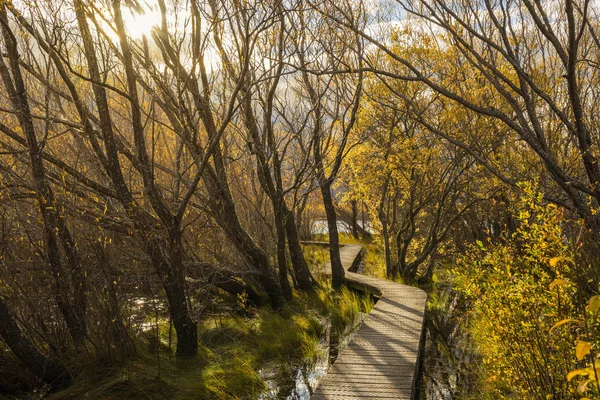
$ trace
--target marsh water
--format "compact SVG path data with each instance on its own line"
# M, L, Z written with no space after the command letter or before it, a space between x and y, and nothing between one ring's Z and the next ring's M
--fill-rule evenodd
M282 399L291 400L308 400L319 382L336 359L340 351L344 349L352 339L355 333L367 314L361 312L356 322L350 326L343 332L337 332L327 321L319 343L320 356L315 362L304 365L289 364L285 365L272 365L262 369L259 373L269 388L258 400L266 400Z
M418 398L422 400L456 400L468 398L476 391L476 374L479 360L471 339L467 332L462 327L466 325L467 315L467 305L450 285L439 287L431 294L425 322L426 336Z
M294 400L309 400L318 383L326 374L329 368L337 358L339 353L348 345L359 327L367 316L365 312L360 311L358 319L341 333L335 330L328 321L323 321L325 328L319 343L320 356L315 362L302 365L291 364L285 365L273 365L259 371L262 378L269 388L258 400L273 400L277 399ZM357 266L356 272L362 272L364 267L364 260L361 260ZM378 300L373 298L374 303Z
M468 305L453 288L451 284L443 284L434 288L429 295L429 303L425 318L425 338L416 398L420 400L458 400L471 398L477 391L476 377L479 359L471 338L464 328L468 319ZM302 366L295 365L275 366L262 370L261 375L270 389L259 400L285 399L290 400L309 400L312 393L340 352L352 339L354 334L366 316L362 312L359 320L342 333L335 333L329 324L326 328L319 345L322 355L315 364ZM362 272L365 263L361 262L356 272Z

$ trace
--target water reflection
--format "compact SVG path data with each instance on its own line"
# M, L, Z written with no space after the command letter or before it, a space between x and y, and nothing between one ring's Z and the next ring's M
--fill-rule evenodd
M475 371L478 361L471 339L462 327L467 324L467 305L450 286L437 287L436 292L431 294L425 322L426 332L426 339L422 377L419 396L420 400L454 400L470 398L473 394L476 386Z
M324 332L320 339L319 348L321 356L315 361L309 362L305 365L273 365L262 369L259 373L267 385L268 389L258 400L266 400L284 399L289 400L308 400L321 379L325 376L329 368L337 358L340 351L344 349L352 339L358 327L363 321L367 314L361 312L357 321L343 332L337 332L328 322L325 326Z

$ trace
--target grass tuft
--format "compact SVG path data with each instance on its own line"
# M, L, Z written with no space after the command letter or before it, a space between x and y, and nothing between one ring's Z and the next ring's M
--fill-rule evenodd
M89 399L171 399L177 400L194 399L255 399L268 389L259 372L263 369L276 368L276 376L289 378L297 366L312 368L323 355L320 343L325 329L324 325L328 320L336 334L340 334L357 323L361 310L368 312L374 307L371 296L358 294L346 288L339 291L333 291L328 282L309 293L298 293L282 312L275 312L269 307L248 310L242 315L232 312L208 316L198 324L199 341L201 345L197 356L183 361L175 358L176 336L174 331L170 331L167 319L147 321L158 326L136 338L137 355L123 364L102 368L92 365L85 367L76 380L75 384L66 390L48 395L48 400ZM328 248L321 246L306 246L307 259L313 269L329 260Z

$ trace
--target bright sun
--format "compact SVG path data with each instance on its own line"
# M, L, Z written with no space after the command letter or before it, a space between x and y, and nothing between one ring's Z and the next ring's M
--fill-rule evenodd
M161 14L157 6L151 7L146 2L143 8L143 13L138 13L127 7L122 7L122 15L126 31L129 38L133 40L140 40L144 35L149 36L152 29L161 25ZM219 70L221 66L221 59L217 50L211 46L204 49L204 61L207 68L210 72ZM107 10L103 10L103 17L100 23L105 34L114 43L119 43L119 38L114 25L114 21L109 22L112 18L111 13ZM177 22L170 20L169 26ZM186 65L186 60L182 60L183 64ZM190 64L186 66L192 67Z
M153 27L161 25L161 17L160 12L145 6L142 14L133 11L127 7L122 7L122 15L126 31L129 37L135 40L140 39L145 35L149 35ZM107 11L103 11L104 17L101 21L102 28L108 37L114 42L118 42L119 38L113 23L107 22L112 18L110 13Z
M124 23L130 37L134 39L139 39L144 35L148 35L153 27L160 25L161 16L158 11L149 10L145 10L144 14L138 14L133 12L129 9L123 9L123 17Z

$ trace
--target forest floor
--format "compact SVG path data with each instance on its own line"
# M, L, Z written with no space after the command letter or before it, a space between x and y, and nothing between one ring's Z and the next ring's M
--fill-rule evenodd
M198 355L192 359L180 360L174 354L176 339L166 320L159 320L147 332L147 337L136 338L136 356L121 362L103 366L101 360L92 365L76 366L80 370L73 385L65 390L45 396L51 400L84 399L246 399L268 398L264 395L270 385L261 373L266 367L275 371L274 376L292 374L293 367L305 367L315 363L323 356L321 343L326 329L331 329L328 334L342 335L359 319L360 311L372 307L372 300L347 290L337 293L332 290L323 271L323 266L329 259L327 247L308 244L305 248L308 263L322 286L313 293L294 293L294 299L281 312L275 312L268 306L257 308L240 306L240 299L224 295L220 300L223 311L206 313L198 324L200 345ZM367 247L365 269L377 277L382 273L378 252L373 244L360 242ZM345 236L341 242L357 242ZM41 398L39 393L27 399ZM282 380L290 377L281 376Z

